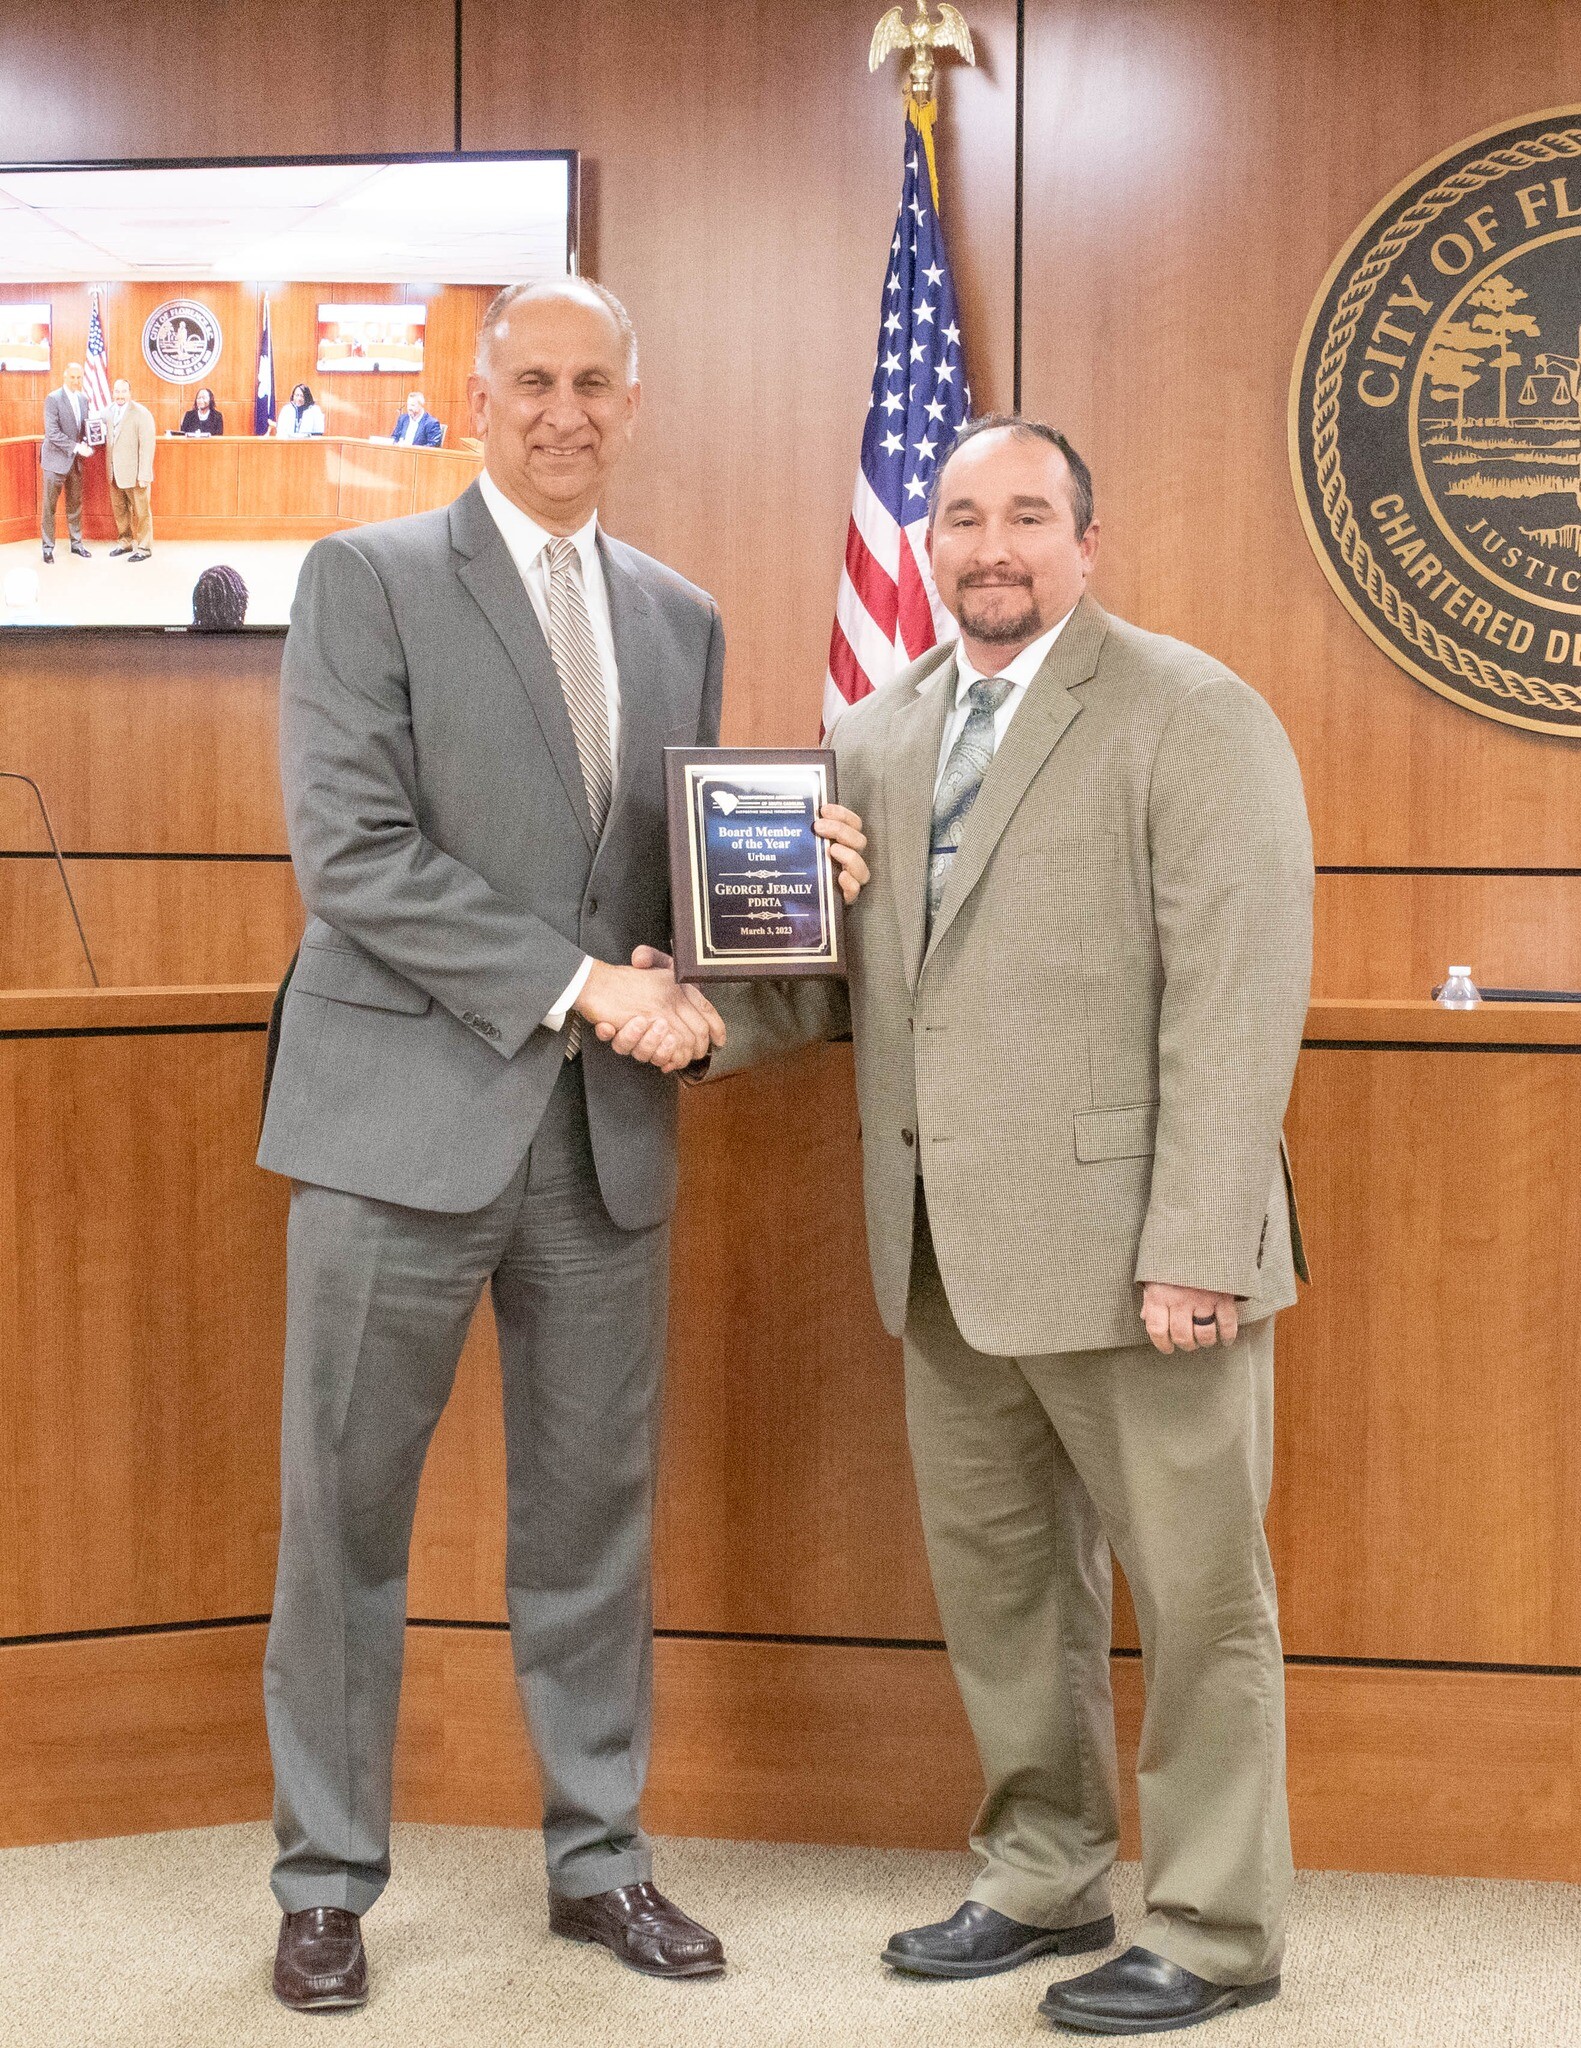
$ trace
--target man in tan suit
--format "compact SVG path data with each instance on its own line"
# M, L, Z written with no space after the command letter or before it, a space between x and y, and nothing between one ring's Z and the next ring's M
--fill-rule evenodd
M104 426L110 500L117 527L117 545L109 551L112 556L126 555L134 563L148 560L152 550L151 489L157 431L152 411L132 399L128 380L116 379L112 391L112 403L95 416Z
M1085 591L1098 546L1089 472L1062 436L1022 421L968 427L936 479L930 546L937 585L961 632L841 717L832 735L843 799L866 820L872 878L848 918L850 983L760 983L721 994L728 1035L715 1075L808 1039L853 1034L864 1143L866 1220L876 1293L888 1329L904 1338L908 1423L932 1571L949 1648L988 1782L972 1839L985 1868L951 1919L894 1936L884 1957L896 1970L971 1977L1113 1941L1108 1879L1120 1832L1109 1666L1111 1546L1136 1598L1148 1695L1139 1766L1146 1913L1133 1948L1096 1971L1053 1987L1041 2010L1072 2028L1125 2034L1187 2024L1276 1994L1291 1864L1284 1790L1283 1668L1264 1518L1271 1476L1273 1313L1293 1302L1301 1258L1280 1138L1310 981L1312 854L1299 773L1282 728L1263 700L1207 654L1109 618Z

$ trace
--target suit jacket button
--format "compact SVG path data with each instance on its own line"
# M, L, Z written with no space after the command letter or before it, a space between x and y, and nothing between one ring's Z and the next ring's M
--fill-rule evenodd
M594 897L590 897L587 902L586 909L587 915L591 917L597 915L598 909L598 900Z
M908 1128L903 1128L900 1135L904 1144L909 1147L913 1145L915 1141L913 1131Z

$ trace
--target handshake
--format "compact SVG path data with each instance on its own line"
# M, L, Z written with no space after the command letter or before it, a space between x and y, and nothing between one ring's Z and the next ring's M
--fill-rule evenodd
M671 956L651 946L638 946L628 967L594 961L574 1006L577 1013L615 1053L657 1066L664 1073L676 1073L705 1059L725 1043L725 1025L714 1005L695 987L676 983ZM812 829L828 843L843 899L853 904L870 875L862 853L866 844L859 815L840 805L825 804Z
M672 1074L704 1059L725 1042L725 1026L713 1004L695 987L676 983L671 957L655 948L639 945L628 968L594 961L574 1009L614 1051Z

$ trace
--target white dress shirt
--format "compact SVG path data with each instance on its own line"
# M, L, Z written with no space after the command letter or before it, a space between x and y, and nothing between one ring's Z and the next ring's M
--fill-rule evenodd
M275 422L276 438L303 438L325 435L325 419L321 408L316 402L299 412L289 403L280 409Z
M479 490L510 552L548 644L550 626L548 544L557 537L542 527L503 493L485 469L478 477ZM609 722L612 769L618 774L621 706L606 579L597 546L597 513L570 537L578 552L585 601L603 678ZM587 957L544 1021L547 1028L558 1032L581 992L594 962Z
M969 691L975 683L997 677L1009 680L1014 685L994 717L993 748L996 753L1030 685L1073 613L1074 605L1054 627L1025 648L1008 665L983 673L974 668L958 642L955 654L958 681L954 706L946 723L936 770L935 791L942 776L949 754L970 716Z

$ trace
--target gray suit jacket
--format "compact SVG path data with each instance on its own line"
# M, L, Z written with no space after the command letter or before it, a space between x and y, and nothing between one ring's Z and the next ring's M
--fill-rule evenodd
M671 922L661 748L718 742L724 638L714 601L660 564L600 535L623 705L617 778L605 829L595 848L569 715L543 634L506 544L474 484L449 508L325 538L307 554L282 662L281 757L292 857L310 918L286 1002L258 1162L288 1176L430 1211L471 1212L499 1195L526 1152L562 1064L564 1039L541 1026L585 954L624 963L639 942L668 946ZM583 1053L589 1122L602 1195L617 1225L637 1229L667 1217L674 1201L675 1080L613 1054L588 1033Z
M86 437L90 413L85 392L77 394L81 421L80 431L74 420L70 400L63 387L47 394L45 405L45 429L42 447L42 466L47 474L67 475L78 460L77 444Z
M1306 1014L1311 952L1312 851L1298 768L1281 726L1263 700L1207 654L1113 619L1086 597L1034 680L987 772L926 941L925 887L933 786L956 679L953 645L936 650L839 718L832 735L842 799L865 817L873 878L848 919L849 983L760 983L719 992L730 1035L710 1078L778 1048L851 1031L862 1122L867 1229L877 1300L887 1327L898 1335L906 1315L919 1165L941 1274L962 1334L988 1354L1035 1355L1140 1343L1138 1282L1171 1281L1241 1295L1247 1322L1291 1303L1302 1255L1279 1134Z

